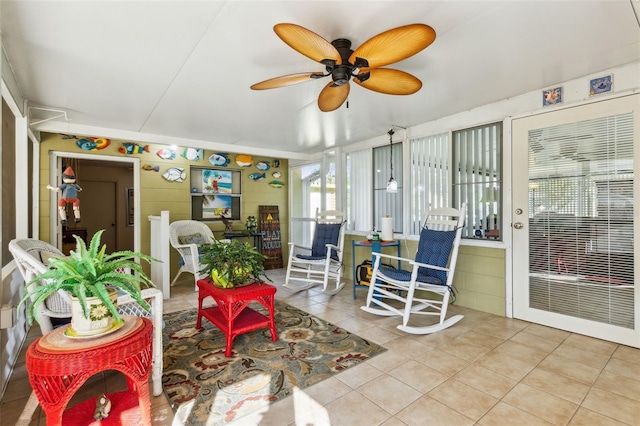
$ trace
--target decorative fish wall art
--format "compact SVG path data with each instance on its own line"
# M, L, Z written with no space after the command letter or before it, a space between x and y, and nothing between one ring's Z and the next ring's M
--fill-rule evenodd
M258 181L264 179L265 179L266 175L265 173L253 173L249 175L249 177L251 180Z
M189 148L185 148L181 155L183 157L191 161L199 161L203 159L204 154L204 150L202 149Z
M76 141L76 144L80 149L90 151L100 150L106 148L110 144L110 140L105 138L81 138Z
M175 151L174 150L162 148L163 149L161 149L157 151L157 155L161 158L167 160L171 160L175 159L176 155Z
M230 162L230 160L227 153L215 153L210 156L209 156L208 160L212 165L226 167Z
M144 164L140 167L144 170L148 171L152 171L159 172L160 167L158 165L148 164Z
M236 156L235 160L237 165L241 167L250 167L253 163L253 159L251 155L241 154L240 154Z
M275 180L275 181L270 182L269 185L274 188L282 188L284 185L285 184L280 181Z
M150 152L149 149L149 145L146 145L142 146L136 143L125 142L118 149L119 152L128 155L136 154L146 152Z
M270 169L270 166L268 162L262 161L257 163L256 164L256 168L261 171L265 171Z
M174 167L166 170L163 174L163 178L170 182L182 182L186 179L187 175L183 168Z
M280 171L276 171L272 173L272 176L276 179L277 179L281 178L282 174Z

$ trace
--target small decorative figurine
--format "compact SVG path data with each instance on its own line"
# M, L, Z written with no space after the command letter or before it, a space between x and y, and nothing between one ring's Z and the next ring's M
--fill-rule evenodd
M248 216L247 219L246 224L246 228L248 232L252 234L257 232L257 221L255 217L256 216Z
M81 221L80 214L80 203L77 197L78 192L82 191L81 187L74 182L76 182L75 173L71 167L67 167L62 175L62 179L63 183L58 187L47 185L47 189L57 192L62 192L62 196L57 204L62 226L66 226L67 222L66 209L66 205L69 203L73 205L73 210L76 224Z
M110 401L103 392L96 400L96 408L94 412L94 419L99 421L108 417L112 407L111 401Z
M228 219L223 215L220 216L221 220L225 226L225 230L224 233L233 233L232 221Z

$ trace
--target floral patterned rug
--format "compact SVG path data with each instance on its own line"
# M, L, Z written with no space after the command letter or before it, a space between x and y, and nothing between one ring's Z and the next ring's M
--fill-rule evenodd
M343 329L280 301L276 301L275 317L278 340L273 343L268 328L254 331L235 337L232 356L228 358L224 356L226 340L224 334L207 320L203 318L203 331L195 328L197 310L188 310L164 315L164 358L163 381L164 390L174 410L176 419L187 425L221 425L232 421L292 394L294 387L303 389L343 371L385 351L383 347L359 337ZM254 303L249 306L262 313L267 313L261 305Z

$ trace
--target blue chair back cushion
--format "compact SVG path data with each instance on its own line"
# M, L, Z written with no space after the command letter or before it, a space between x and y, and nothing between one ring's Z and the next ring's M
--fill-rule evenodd
M457 230L445 231L437 231L424 228L421 232L415 260L418 262L441 267L446 267L448 263L449 258L456 235ZM442 284L445 284L447 280L447 272L428 268L420 267L418 271L418 275L433 277L441 281Z
M331 224L317 223L315 229L314 238L311 249L311 258L326 258L327 251L326 244L332 244L337 246L342 224ZM331 257L336 260L339 260L336 252L332 251Z
M411 279L411 271L408 271L386 266L379 266L379 273L387 277L398 281L402 281L409 282ZM423 283L438 285L443 285L447 283L443 281L439 278L422 273L419 270L418 274L417 281Z

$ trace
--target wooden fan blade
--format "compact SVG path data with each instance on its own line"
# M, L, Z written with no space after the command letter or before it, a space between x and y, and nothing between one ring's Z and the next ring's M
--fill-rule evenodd
M295 24L284 23L274 25L274 32L288 45L295 50L315 61L326 64L322 60L332 60L338 65L342 63L340 54L332 44L317 34L305 28Z
M350 91L350 87L349 82L340 86L333 86L334 82L333 81L326 85L319 95L318 100L318 105L321 111L326 112L332 111L340 107L344 103L348 96Z
M306 81L309 81L314 78L320 78L326 76L321 73L299 73L297 74L293 74L277 77L260 82L253 85L249 87L254 90L261 90L270 89L288 86Z
M381 68L369 69L365 68L359 71L361 73L370 72L369 78L362 83L357 76L353 79L357 84L370 90L385 94L402 95L407 95L415 93L423 86L419 79L412 75L403 71L393 69Z
M354 51L350 57L349 62L355 64L356 57L365 58L368 62L368 68L374 68L381 67L387 65L403 60L419 52L427 47L435 40L436 36L435 30L429 26L424 24L411 24L386 31L371 38L364 43Z

